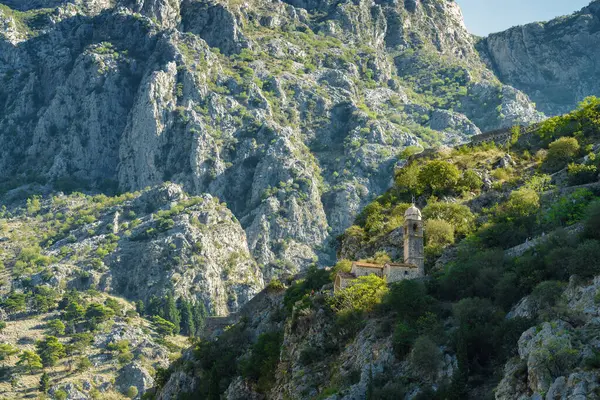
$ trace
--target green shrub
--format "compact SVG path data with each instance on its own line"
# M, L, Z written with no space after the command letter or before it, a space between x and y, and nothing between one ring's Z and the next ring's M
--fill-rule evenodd
M268 393L270 389L275 382L275 373L279 360L280 350L283 340L283 332L271 332L262 334L258 338L257 343L253 346L250 358L242 364L242 376L256 382L259 393Z
M456 189L458 181L460 177L460 173L457 167L445 161L431 161L422 168L418 176L420 182L434 194L441 194Z
M478 191L483 185L483 181L475 171L469 169L463 172L462 176L458 182L458 189L462 191Z
M425 224L426 248L437 250L433 253L439 253L438 249L442 249L445 247L454 243L454 227L449 222L442 220L426 220Z
M296 302L302 299L307 294L313 291L318 291L326 284L330 283L330 273L326 270L317 268L314 264L309 268L304 279L296 280L286 291L284 297L284 305L287 311L291 312Z
M49 321L47 324L47 333L52 336L61 336L65 334L65 326L63 322L57 319L56 319Z
M577 189L576 191L570 194L562 196L551 204L550 208L546 212L543 217L545 223L551 227L565 226L569 226L584 219L589 203L594 197L593 193L588 189Z
M570 137L561 137L550 144L544 164L544 168L548 171L553 172L557 171L565 167L578 153L580 149L580 145L576 138Z
M408 323L404 321L400 321L396 325L393 336L393 344L394 350L397 356L401 359L405 357L409 352L413 344L416 339L418 334L415 328Z
M596 166L592 165L578 164L570 163L568 166L568 174L569 184L574 186L577 185L581 185L597 181L598 174L598 170Z
M366 312L372 311L380 303L388 291L387 285L385 280L374 275L362 276L357 279L352 281L345 289L336 292L332 298L328 299L328 303L332 309L338 313L357 311Z
M33 351L28 350L24 350L19 356L19 360L16 365L24 369L30 373L43 368L43 365L41 357Z
M442 360L442 354L436 343L427 336L419 336L414 343L410 355L410 361L413 366L421 375L427 379L431 379L437 375L437 372Z
M586 210L586 214L584 225L584 235L588 238L593 239L600 240L600 201L595 201L590 204Z
M475 217L469 208L465 205L453 203L435 202L430 202L422 211L423 217L426 221L431 220L443 220L449 223L453 227L456 234L460 236L466 235L474 229L475 225Z
M167 336L175 334L177 330L176 326L171 322L164 319L157 315L155 315L152 319L154 327L158 334L162 336Z
M52 336L47 336L42 340L36 342L36 350L42 360L42 364L46 367L50 367L56 365L57 361L62 358L66 355L65 349L63 345L56 337Z
M136 386L130 386L127 390L125 394L129 399L134 399L138 394L138 390Z
M85 316L88 321L92 321L93 320L99 323L106 321L110 319L114 316L114 311L110 308L104 306L104 305L97 303L92 303L86 308Z
M540 306L545 307L551 307L555 305L562 295L563 292L566 285L562 282L556 281L546 281L537 285L534 289L532 293L532 299L537 302Z
M545 346L539 348L533 351L531 356L536 358L539 365L545 367L550 373L553 379L563 375L574 368L577 362L579 356L579 352L573 348L568 338L564 337L555 337L547 342Z
M68 398L68 394L63 390L56 390L54 393L54 399L57 400L65 400Z
M283 284L279 279L275 278L271 280L267 286L267 288L269 292L281 292L285 290L285 286Z
M89 370L93 365L89 358L84 356L85 357L80 357L77 361L77 368L76 366L77 371L82 372Z

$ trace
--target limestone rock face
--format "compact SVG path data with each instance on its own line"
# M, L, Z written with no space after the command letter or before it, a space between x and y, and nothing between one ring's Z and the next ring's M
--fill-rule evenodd
M246 235L235 218L228 209L209 196L199 199L200 203L187 209L185 213L172 217L169 229L160 228L161 222L152 217L145 220L133 230L129 239L123 240L107 262L111 269L112 289L131 298L147 300L153 295L159 297L171 287L176 295L203 302L214 315L226 315L251 299L264 285L261 272L251 255L247 245ZM147 209L159 210L171 204L147 202L141 197L137 209L143 206ZM177 192L177 186L172 185L160 190ZM147 232L158 229L164 231L156 235Z
M599 379L598 369L588 369L585 362L597 352L598 340L596 335L598 323L598 309L594 297L600 287L600 278L596 277L590 284L578 284L576 278L572 278L563 296L567 307L579 321L576 327L562 320L546 322L529 329L522 334L518 342L518 356L511 360L505 365L504 376L496 390L496 400L545 398L549 399L598 399ZM517 307L512 316L531 317L532 313L526 310L531 299L525 298Z
M149 372L138 362L133 362L123 367L120 371L115 383L118 389L122 393L126 393L131 386L137 387L138 393L135 399L139 399L146 391L154 386L154 380Z
M577 102L590 95L597 95L600 90L596 77L599 71L599 56L596 45L600 37L600 2L594 1L579 12L544 23L534 23L510 29L504 32L493 34L483 40L479 45L500 80L522 91L538 104L540 110L550 115L561 114L570 111Z
M286 1L251 0L244 2L217 0L63 0L4 1L0 11L0 141L0 174L23 184L39 182L100 190L133 191L172 180L193 196L208 193L224 201L245 229L250 253L269 277L300 270L316 261L325 266L333 261L333 239L347 228L362 207L389 187L399 152L425 138L438 137L436 145L461 143L480 131L519 122L535 122L541 117L523 93L501 84L480 60L456 2ZM438 87L430 100L421 95L431 84L449 79L457 86L448 92ZM34 24L27 13L38 13Z

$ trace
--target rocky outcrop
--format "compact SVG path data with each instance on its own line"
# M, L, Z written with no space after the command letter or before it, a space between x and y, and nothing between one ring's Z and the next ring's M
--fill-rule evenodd
M263 266L268 277L299 270L316 261L324 265L333 262L332 238L344 231L365 203L388 188L398 153L404 147L418 144L430 128L438 132L441 144L461 143L481 129L508 125L517 120L532 122L540 118L525 95L497 82L480 61L462 21L460 10L455 2L330 2L253 0L245 3L218 0L184 1L159 0L84 1L22 2L19 13L7 7L0 8L0 80L0 143L6 151L0 154L0 173L19 182L39 182L105 191L137 190L171 180L193 195L209 193L224 200L245 229L251 255ZM452 101L430 101L407 93L421 93L429 84L420 77L429 73L453 80L460 75L457 90L449 95ZM505 93L498 109L498 93ZM35 23L29 16L41 12ZM39 11L38 6L58 7Z
M509 361L505 366L503 378L496 390L496 400L542 398L549 399L597 399L600 387L598 383L599 371L591 367L589 361L595 359L600 350L597 335L599 313L596 299L600 285L600 278L595 278L592 283L580 284L576 277L572 277L568 287L563 295L563 304L569 312L564 318L542 323L524 332L518 342L518 357ZM528 298L519 304L511 317L519 316L528 318L535 317L537 311L530 311L532 300Z
M511 85L527 94L538 105L539 109L549 115L563 114L573 109L577 103L587 96L599 94L600 90L596 77L599 72L599 56L596 44L600 38L600 2L594 0L590 5L569 16L561 17L546 23L534 23L512 28L506 31L490 35L481 41L478 46L484 58L502 82Z

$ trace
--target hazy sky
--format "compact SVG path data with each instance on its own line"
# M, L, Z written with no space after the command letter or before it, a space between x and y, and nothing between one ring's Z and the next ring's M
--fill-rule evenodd
M461 7L464 15L466 24L471 33L483 36L493 32L501 31L513 26L538 21L547 21L557 16L570 14L588 5L591 0L457 0Z

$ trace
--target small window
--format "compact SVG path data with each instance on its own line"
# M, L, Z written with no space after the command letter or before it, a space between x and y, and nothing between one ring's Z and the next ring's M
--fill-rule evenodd
M413 231L416 233L418 233L418 226L415 222L415 224L413 224Z
M408 275L408 271L405 271L404 274L406 277Z

